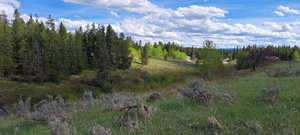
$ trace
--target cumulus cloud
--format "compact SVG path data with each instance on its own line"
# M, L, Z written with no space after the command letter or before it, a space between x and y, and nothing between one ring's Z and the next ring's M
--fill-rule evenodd
M166 41L164 42L173 41L181 44L192 45L201 44L204 40L209 39L214 41L221 46L229 45L248 44L268 44L276 42L281 43L287 42L289 40L299 38L299 32L291 31L295 24L286 25L267 22L261 26L250 24L228 24L219 20L225 17L229 12L220 8L195 5L193 5L186 7L180 7L176 9L161 8L147 0L62 0L68 2L85 5L89 5L103 8L103 7L112 9L138 13L143 14L143 17L131 18L126 18L115 24L112 26L119 32L123 32L133 37L138 40L142 40L151 42L158 41ZM299 11L291 8L280 5L274 13L279 16L285 16L285 14L299 14ZM116 16L115 12L110 12L111 15Z
M88 25L92 25L93 23L93 22L82 20L73 20L64 18L60 18L55 20L54 21L56 28L58 28L61 22L63 23L70 32L72 32L79 28L79 27L83 27L81 28L86 29ZM49 20L47 18L43 17L33 17L34 20L39 20L37 21L45 23ZM31 17L25 14L24 13L21 17L23 18L26 23L30 18Z
M61 0L67 2L84 5L95 6L101 8L107 8L111 9L110 14L115 17L119 16L116 11L121 11L132 12L142 14L138 17L127 17L112 25L117 32L123 32L137 40L142 40L146 42L154 42L158 41L169 42L169 41L184 45L199 45L205 40L213 40L218 46L223 48L243 45L256 44L262 44L266 45L273 44L284 44L289 43L291 44L300 43L300 22L291 22L287 23L283 22L264 22L263 25L245 24L233 24L222 21L229 12L221 8L195 5L173 9L161 8L147 0ZM81 27L85 28L93 23L93 22L82 20L73 20L64 18L56 19L55 24L58 26L60 22L63 22L70 31L74 31L77 28ZM20 7L20 3L16 0L0 0L0 9L4 9L6 13L10 14L12 16L14 9ZM284 16L288 14L300 14L299 10L292 9L285 6L278 6L277 10L273 13L279 16ZM38 17L38 21L46 22L48 18ZM30 19L28 15L21 15L26 20Z
M110 14L114 17L119 17L118 13L113 11L110 11Z
M133 12L145 14L143 13L149 13L156 12L162 8L159 8L159 7L147 0L62 0L65 2L73 3L77 4L93 6L105 8L116 9L118 9Z
M278 6L278 10L284 13L289 14L294 14L299 15L300 13L300 11L298 10L292 9L286 6L280 5Z
M277 11L272 12L278 16L285 16L285 14L283 12Z
M21 5L21 3L19 1L15 0L0 0L0 14L4 13L9 17L7 18L11 19L13 18L14 10L19 8ZM76 29L80 27L86 28L87 26L92 24L92 22L81 20L73 20L62 18L58 18L60 19L55 20L56 27L57 26L61 23L59 22L63 22L70 31L74 31ZM45 23L48 19L44 17L34 17L35 20L40 20L38 21L43 22ZM28 21L30 17L29 15L24 14L20 16L26 21Z
M249 44L269 44L276 40L283 43L290 39L298 38L299 34L293 31L289 31L289 25L283 26L276 26L279 24L273 24L267 23L262 26L259 26L251 24L229 24L219 21L220 18L224 18L229 11L214 7L207 7L194 5L187 7L180 7L174 10L169 9L165 9L164 12L148 14L140 18L127 18L114 25L114 26L118 31L127 33L139 39L144 39L148 41L155 41L159 40L166 41L175 41L182 44L191 45L195 45L200 44L207 39L215 41L219 46Z
M19 2L16 0L0 0L0 13L4 13L10 18L12 17L15 9L20 7L20 2Z
M274 11L273 13L279 16L285 16L286 14L293 15L300 15L300 10L293 9L286 6L280 5L277 7L277 11Z

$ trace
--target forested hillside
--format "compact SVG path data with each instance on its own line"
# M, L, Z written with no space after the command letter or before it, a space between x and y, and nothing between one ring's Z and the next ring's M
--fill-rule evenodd
M46 23L45 23L34 20L32 15L27 23L20 17L20 13L16 10L13 20L7 20L4 14L0 19L0 27L1 53L0 69L2 77L9 77L13 75L19 75L27 79L33 79L36 81L59 81L64 77L73 74L77 74L86 69L97 69L101 71L115 69L126 69L130 67L132 58L129 57L129 47L133 42L130 38L126 38L124 34L117 34L109 24L107 27L94 24L85 30L80 28L73 33L68 32L63 23L60 24L58 28L56 28L53 20L50 15Z

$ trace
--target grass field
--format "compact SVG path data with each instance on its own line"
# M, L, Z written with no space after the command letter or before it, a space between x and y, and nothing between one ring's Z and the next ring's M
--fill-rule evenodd
M141 92L154 90L168 87L173 83L185 81L185 79L198 73L196 66L190 63L184 61L178 60L172 60L166 61L158 59L149 59L149 64L145 66L135 63L133 64L131 69L124 71L116 71L112 74L115 77L114 82L114 86L113 91L128 91ZM85 71L78 75L74 75L70 76L70 79L65 80L58 84L52 83L26 83L11 81L4 80L0 80L0 106L9 106L16 101L17 98L22 95L24 97L32 97L34 101L38 101L45 98L48 95L58 95L62 96L66 99L71 101L75 101L79 100L84 91L91 91L95 94L100 94L103 92L100 88L88 85L87 81L88 82L96 77L96 71Z
M205 135L213 135L217 134L224 135L300 135L300 86L299 88L300 77L269 77L260 71L251 75L241 77L233 79L222 79L208 83L214 86L220 86L217 92L228 92L234 97L231 102L217 99L213 100L207 104L199 104L191 101L191 100L181 96L176 92L176 88L161 92L163 99L150 103L146 104L158 108L150 117L136 117L139 123L138 129L132 132L117 125L114 121L125 112L104 112L105 104L101 103L88 108L84 111L73 113L71 122L78 135L89 135L89 128L94 124L98 124L111 129L114 134L119 135L190 135L194 134ZM4 135L35 135L48 134L49 130L46 123L35 122L18 118L11 118L0 122L0 133ZM276 87L280 87L280 91L278 99L274 102L269 102L261 100L261 96L260 89L266 88ZM292 67L288 62L283 62L260 69L298 70L300 67L300 63L292 63ZM213 116L226 128L223 130L216 130L211 128L207 128L207 120L209 116ZM14 129L18 126L18 130Z

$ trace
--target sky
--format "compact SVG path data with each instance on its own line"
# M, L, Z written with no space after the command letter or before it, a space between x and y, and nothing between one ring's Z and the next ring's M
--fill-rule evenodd
M253 45L295 45L300 46L300 0L0 0L0 11L6 13L11 18L15 8L19 9L26 21L30 15L38 16L36 18L44 22L50 13L58 25L61 21L66 25L69 30L73 31L81 26L85 27L90 24L95 23L104 25L111 24L118 33L122 32L136 40L141 40L145 42L154 42L158 41L169 42L174 42L186 46L201 46L204 40L212 40L216 44L218 48L230 48L238 46Z

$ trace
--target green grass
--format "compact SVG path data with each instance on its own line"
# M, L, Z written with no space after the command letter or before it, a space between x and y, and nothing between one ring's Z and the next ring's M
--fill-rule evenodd
M96 123L108 128L112 129L113 133L119 135L154 135L158 134L169 135L215 135L217 131L207 128L207 118L214 115L222 125L226 126L226 130L217 134L223 135L296 135L300 134L300 86L299 88L300 77L287 77L271 78L260 72L253 75L241 77L234 79L222 79L211 83L224 86L227 89L220 89L220 92L225 91L229 91L234 97L233 102L226 102L222 100L214 100L206 105L200 105L180 96L175 93L162 93L164 96L162 100L148 104L158 108L158 111L153 113L149 118L138 117L139 121L139 130L132 132L118 126L114 121L123 113L119 112L103 112L100 104L85 111L77 113L73 116L72 124L77 129L77 133L81 135L89 135L88 130L90 126ZM26 123L25 127L20 129L16 134L26 134L31 135L48 133L47 125L27 121L20 119L12 119L5 122L0 122L0 133L7 134L13 134L10 127ZM260 89L273 87L278 86L281 88L279 98L273 103L260 100ZM287 70L288 63L283 62L267 67L270 68L279 68L283 70ZM300 63L294 63L293 69L300 69ZM260 126L262 129L255 127L255 124ZM33 133L34 129L38 132Z
M113 74L114 78L114 82L113 91L141 92L149 91L158 89L165 88L175 83L181 82L193 75L197 74L197 68L193 64L180 60L169 60L167 61L159 59L149 59L149 65L144 66L139 64L133 64L132 68L124 71L115 71ZM32 97L34 102L36 102L47 97L47 95L58 95L63 96L66 100L71 101L77 101L84 91L91 91L95 94L101 94L102 90L98 87L91 86L87 83L96 77L96 71L87 70L78 75L72 75L69 79L65 80L59 84L53 83L26 83L11 81L0 80L0 105L11 106L12 103L16 102L16 101L21 94L24 97Z
M133 63L133 65L132 65L134 69L139 69L146 72L153 73L159 73L167 71L169 72L174 71L195 71L196 69L195 65L192 63L188 62L184 60L173 60L171 59L166 61L161 59L155 58L150 58L149 61L148 65L142 65L138 63Z

